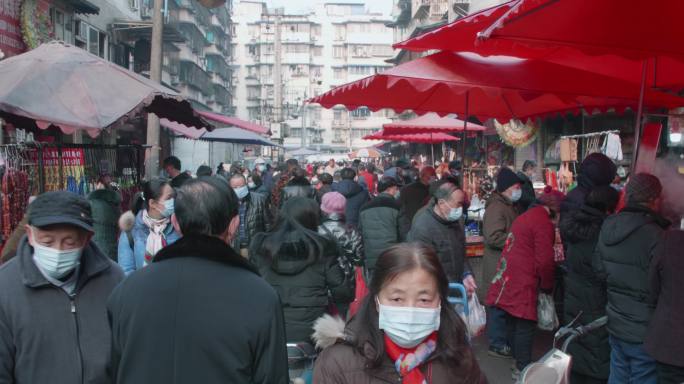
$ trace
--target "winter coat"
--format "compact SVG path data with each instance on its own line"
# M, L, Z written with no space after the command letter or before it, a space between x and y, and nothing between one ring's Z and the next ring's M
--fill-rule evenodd
M363 241L359 232L354 228L347 226L337 214L331 214L325 216L323 223L319 226L318 233L332 241L337 245L338 264L348 278L353 278L353 268L357 265L361 265L363 258Z
M343 321L327 317L322 320L331 323L329 325L319 321L316 327L315 339L320 340L319 345L324 348L317 359L314 367L313 382L317 384L376 384L401 383L402 379L397 372L393 362L388 356L382 360L380 366L373 368L368 368L368 360L375 354L376 348L371 340L359 340L356 335L361 326L360 321L351 320L346 329ZM484 384L488 381L480 368L472 350L468 348L462 361L467 361L468 364L444 364L434 353L420 368L423 374L431 384Z
M540 290L551 291L554 285L554 251L555 233L554 226L545 207L537 206L530 209L515 220L512 226L499 263L496 274L488 291L486 305L495 306L515 317L533 321L537 321L537 300Z
M415 216L419 209L425 206L429 202L430 198L429 186L425 185L420 181L416 181L402 188L400 192L399 203L401 207L400 214L400 228L402 236L406 236L411 228L411 225Z
M517 175L522 181L521 187L522 193L521 197L517 203L520 214L524 212L536 201L536 196L533 184L529 177L523 172L519 171Z
M484 256L482 260L483 274L482 282L478 283L479 297L483 302L490 285L496 273L498 263L512 225L514 221L518 216L518 211L513 203L499 192L493 192L485 205L485 213L483 219L483 230L485 250L484 251Z
M108 314L112 325L112 362L113 382L119 384L194 383L241 383L288 384L287 357L282 311L277 294L259 275L249 263L221 240L206 236L188 236L161 250L149 266L129 276L113 293L107 305Z
M566 213L569 217L564 223L564 230L571 235L575 242L566 242L565 263L567 271L564 277L565 287L563 324L569 324L580 312L579 324L587 324L605 315L605 308L607 299L605 283L598 279L592 267L592 258L598 241L598 237L605 217L604 213L585 205L582 209ZM610 360L610 347L606 327L592 331L571 343L568 350L573 357L572 371L598 379L606 380L609 374Z
M132 227L127 226L123 228L119 237L118 250L118 262L126 275L128 275L135 271L143 268L145 260L145 251L148 237L150 232L149 228L145 225L142 219L142 209L136 216ZM166 237L167 245L172 244L181 237L176 231L170 222L164 231ZM133 238L133 245L130 244L128 231ZM131 220L123 220L129 223ZM128 212L123 215L129 214Z
M181 172L180 174L172 179L170 183L171 187L175 189L181 188L184 183L190 180L192 180L192 177L185 172Z
M325 238L321 238L326 247L317 260L310 261L297 250L294 244L286 243L281 246L277 262L273 262L269 256L261 253L260 248L268 233L257 234L250 250L250 259L259 270L264 279L273 286L280 297L284 312L287 341L292 342L310 341L314 321L326 312L329 302L329 291L335 303L348 303L352 301L354 296L354 289L338 264L336 246Z
M247 205L247 209L245 217L247 240L248 245L257 233L264 232L270 230L270 212L268 208L265 196L255 193L249 193L245 201ZM234 249L241 249L241 239L237 233L232 245Z
M450 282L461 282L464 277L464 273L471 273L471 269L465 257L465 233L463 228L458 221L452 222L447 221L436 214L434 210L434 205L430 206L417 214L413 222L412 227L408 235L407 240L413 242L421 242L434 248Z
M346 221L348 225L356 227L359 221L359 213L361 208L369 199L369 195L368 190L365 189L360 185L352 180L341 180L340 182L333 184L333 190L340 193L345 196L347 202L345 214Z
M684 231L668 231L664 237L661 246L658 250L654 259L651 264L649 277L651 293L657 301L657 305L647 332L644 346L647 352L659 362L684 368L684 330L682 326L684 322L684 280L681 275L684 270L684 259L681 254L684 247Z
M0 254L0 265L4 264L14 257L15 257L17 249L21 240L26 233L25 227L28 223L28 215L29 214L25 213L23 218L18 224L7 240L4 244L2 250Z
M95 233L92 240L101 250L104 254L116 262L118 255L117 245L118 233L118 228L117 223L118 219L121 214L121 197L119 193L113 190L105 189L92 191L88 196L91 207Z
M68 295L64 290L51 284L38 269L33 260L33 251L25 235L19 245L17 256L0 268L0 382L20 384L36 383L67 384L86 383L90 384L111 383L106 368L109 361L111 346L111 333L107 320L105 303L111 292L125 276L120 268L91 243L87 244L82 254L77 284L73 296Z
M592 263L598 277L607 284L607 300L608 332L613 336L626 342L638 344L642 344L656 304L650 298L650 291L648 279L649 268L657 247L660 243L663 232L669 225L668 221L647 208L627 206L623 211L606 219L601 230L595 256Z
M322 199L323 195L327 193L332 191L332 185L330 184L324 184L317 190L316 191L316 199L319 204L322 203Z
M364 185L371 195L375 196L376 190L376 183L377 177L373 174L366 171L363 171L358 174L359 185L360 184Z
M392 196L386 193L381 193L376 197L361 208L359 227L363 238L365 255L365 262L366 268L370 270L374 269L376 261L384 250L395 244L399 243L402 239L400 235L399 224L399 214L400 206L396 199Z
M304 180L300 181L293 178L283 189L282 187L280 202L279 200L280 207L288 200L294 197L298 197L315 198L315 189L311 186L309 182Z

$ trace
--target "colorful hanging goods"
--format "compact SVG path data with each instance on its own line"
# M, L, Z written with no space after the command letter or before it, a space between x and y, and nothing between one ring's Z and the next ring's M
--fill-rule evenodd
M560 139L560 157L562 162L578 161L578 156L577 152L578 146L577 140L573 139L565 138Z

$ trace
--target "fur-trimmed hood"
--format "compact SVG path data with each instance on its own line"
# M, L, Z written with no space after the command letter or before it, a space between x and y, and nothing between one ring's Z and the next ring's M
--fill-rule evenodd
M134 226L136 218L132 211L128 211L123 214L119 217L118 223L120 230L124 232L128 232L132 230Z
M342 341L346 341L349 337L345 332L346 325L343 319L337 316L332 316L328 314L325 314L314 322L313 328L314 330L312 337L316 344L316 348L320 349L324 349Z

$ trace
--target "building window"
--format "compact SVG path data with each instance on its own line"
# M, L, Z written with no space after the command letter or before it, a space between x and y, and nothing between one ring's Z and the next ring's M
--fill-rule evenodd
M339 122L343 121L342 120L342 118L343 110L339 109L335 109L333 112L334 116L334 121Z
M343 68L335 68L333 69L334 79L344 79L345 77Z
M350 65L348 68L349 68L349 74L352 75L368 75L372 73L375 67L371 66Z
M373 45L372 48L372 55L376 57L389 57L393 56L393 50L391 46L387 45Z
M369 45L350 45L350 52L352 57L371 57L371 46Z
M315 46L313 49L313 56L316 57L321 57L323 54L323 47L319 46Z
M361 107L351 112L351 116L355 119L365 119L371 116L371 110L365 107Z
M105 59L106 35L88 24L78 19L75 24L76 25L75 32L75 45L78 47L88 51L93 54Z
M346 57L346 47L344 46L333 46L333 54L334 58L338 59L342 59Z

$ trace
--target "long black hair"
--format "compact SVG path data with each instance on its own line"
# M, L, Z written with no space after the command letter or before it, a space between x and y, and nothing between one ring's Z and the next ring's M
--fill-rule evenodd
M395 245L385 250L380 256L376 263L374 273L368 286L369 290L355 321L360 326L354 330L354 340L355 346L361 355L367 358L367 367L377 369L385 358L384 335L379 328L379 315L376 305L376 298L384 286L400 274L418 268L422 269L431 275L436 281L441 303L440 326L437 339L437 348L432 357L438 359L444 363L446 367L457 367L462 369L469 370L473 360L467 356L470 352L466 334L466 325L447 299L449 293L448 278L434 250L430 247L420 243L405 243ZM374 347L374 354L369 357L365 348L366 341Z
M141 185L141 191L137 193L131 202L131 210L135 216L140 210L149 208L149 200L158 200L163 193L165 185L170 185L169 179L164 178L155 178L148 181L143 181Z
M309 263L313 263L323 256L326 249L326 240L316 232L320 222L320 208L314 200L303 197L293 197L284 203L278 215L276 223L271 231L265 234L264 238L257 250L258 254L270 261L272 265L277 264L279 260L293 260L306 259Z

